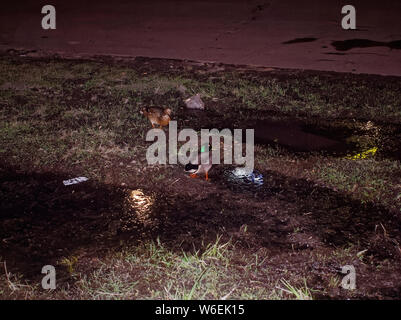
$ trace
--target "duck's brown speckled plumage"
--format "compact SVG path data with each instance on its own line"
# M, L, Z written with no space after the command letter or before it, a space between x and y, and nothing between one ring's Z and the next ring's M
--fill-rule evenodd
M160 126L160 128L161 128L168 125L171 119L170 117L171 113L171 109L167 108L163 109L164 108L155 107L151 107L149 108L143 108L141 111L142 115L143 114L148 118L151 123L153 128L154 128L156 124Z

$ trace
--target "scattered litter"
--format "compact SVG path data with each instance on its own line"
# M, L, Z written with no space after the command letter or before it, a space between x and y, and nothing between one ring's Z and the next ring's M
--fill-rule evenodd
M251 188L257 188L261 187L264 183L263 175L255 170L249 170L245 168L238 167L232 170L228 170L223 173L227 181L233 186L237 186L244 189Z
M373 157L376 153L378 149L376 146L365 151L352 156L348 156L344 158L346 159L355 160L361 159L365 159L371 156Z
M357 257L359 258L363 257L363 255L369 250L367 249L360 251L357 253Z
M202 110L205 108L204 103L201 99L200 94L197 94L185 100L184 101L188 109L198 109Z
M63 183L65 186L70 185L77 184L88 180L88 178L84 177L78 177L76 178L71 179L67 180L64 180Z

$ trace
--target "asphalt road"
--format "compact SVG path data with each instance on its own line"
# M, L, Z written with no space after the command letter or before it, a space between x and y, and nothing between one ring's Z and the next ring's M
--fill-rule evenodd
M349 2L356 7L357 30L342 30L341 25L341 9L348 1L301 0L297 1L284 0L236 1L220 0L188 1L184 0L134 1L127 0L107 1L84 1L37 0L17 1L2 0L0 14L0 50L15 48L33 49L39 52L56 53L75 56L100 55L140 56L185 59L275 67L395 75L401 76L401 49L397 40L401 40L401 0L370 1L366 0L353 0ZM41 9L44 4L53 4L56 9L56 30L43 30L41 26L42 16ZM352 42L340 42L352 39L364 39ZM337 48L332 45L333 41L340 41Z

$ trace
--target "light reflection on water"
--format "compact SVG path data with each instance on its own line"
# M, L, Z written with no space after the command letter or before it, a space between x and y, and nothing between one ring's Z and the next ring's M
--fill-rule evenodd
M152 211L152 205L154 204L154 200L152 196L146 195L141 189L137 189L133 190L127 190L126 203L126 211L125 209L126 216L124 221L127 226L131 224L139 224L143 226L149 226L155 224L154 220L151 215Z

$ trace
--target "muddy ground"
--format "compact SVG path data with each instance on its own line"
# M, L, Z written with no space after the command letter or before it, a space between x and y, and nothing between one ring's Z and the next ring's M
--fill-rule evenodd
M231 291L230 298L265 299L300 298L283 285L282 279L304 294L301 298L329 299L399 299L401 295L401 242L399 138L401 120L395 114L357 112L361 102L349 101L349 111L338 103L338 113L309 109L303 106L298 90L291 91L303 107L296 113L285 109L288 90L281 100L270 105L263 101L250 105L243 97L225 93L222 82L216 82L217 99L204 93L206 111L186 112L176 83L165 91L159 78L146 80L147 76L173 76L177 79L191 79L184 86L198 90L195 84L222 78L237 71L230 81L248 80L257 84L269 79L288 89L288 81L316 78L322 82L300 88L301 92L317 92L329 102L342 92L324 92L322 83L363 83L371 111L378 107L379 91L372 92L372 87L386 89L397 98L400 78L282 70L263 71L241 67L144 58L126 62L101 58L91 61L48 59L36 60L4 55L2 69L10 77L2 80L2 123L0 177L1 185L0 256L7 271L2 274L1 296L5 299L22 298L68 299L95 298L187 298L186 292L195 287L195 295L188 298L218 298ZM188 178L180 165L147 165L145 158L147 144L143 134L151 126L137 111L146 104L172 105L174 119L178 120L179 127L204 128L258 128L255 152L257 172L263 175L263 184L254 185L226 179L233 166L215 166L210 173L210 181ZM185 279L185 273L170 280L170 268L187 256L198 257L198 252L207 252L216 239L224 253L199 264L197 270L213 270L200 280ZM43 79L19 79L8 68L23 68L23 73L38 72L36 68L53 68L55 63L58 70L50 83L42 83ZM48 293L39 287L42 266L50 264L57 267L57 290ZM171 261L161 255L154 264L143 263L140 248L148 243L156 243L168 257L179 257ZM352 264L356 269L357 289L348 291L341 287L341 267ZM135 289L115 289L98 296L90 293L108 283L110 272L121 283L136 283ZM136 84L146 83L150 90L131 86L129 91L113 91L113 87L127 84L118 77L127 70L136 75ZM62 180L84 175L91 179L76 185L64 186ZM75 111L84 105L99 105L93 115ZM379 149L374 155L347 160L375 146ZM126 251L138 250L133 261L127 258ZM74 65L83 69L84 77L76 71L67 74ZM171 288L182 288L173 296L164 294ZM277 130L262 129L273 121L277 124ZM305 139L311 144L300 143L296 136L307 135ZM95 133L103 127L108 131L98 138ZM85 127L81 136L68 135ZM237 84L225 83L229 88L236 88ZM105 82L96 83L97 74Z

